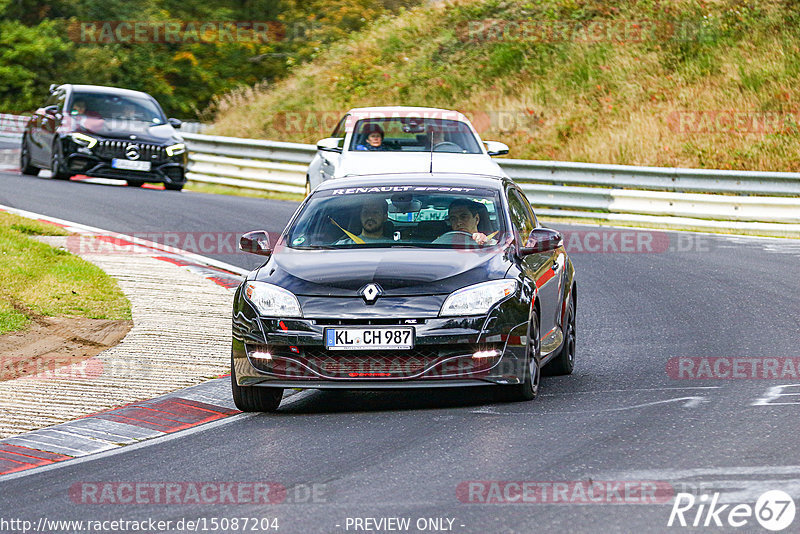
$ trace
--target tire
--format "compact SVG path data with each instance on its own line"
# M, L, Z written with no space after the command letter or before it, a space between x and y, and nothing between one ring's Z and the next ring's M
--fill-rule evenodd
M133 187L142 187L146 182L135 180L126 180L128 186Z
M233 400L237 408L243 412L272 412L276 411L281 401L283 394L283 388L271 387L247 386L238 386L235 373L235 366L231 357L231 383Z
M64 170L62 164L63 157L57 140L53 145L51 153L51 164L50 168L53 180L69 180L72 175Z
M23 136L21 145L20 156L20 170L23 175L35 176L39 174L39 169L32 165L31 161L30 154L27 144L27 137Z
M541 376L540 357L539 322L538 313L534 313L528 329L525 366L526 370L525 378L522 384L507 386L500 386L500 400L504 402L515 402L530 401L536 398L539 389Z
M184 188L184 184L179 184L165 183L165 189L171 191L180 191Z
M564 324L564 340L558 354L544 367L543 371L546 376L553 376L568 375L573 372L575 360L576 342L576 317L575 302L573 298L570 298L566 313Z

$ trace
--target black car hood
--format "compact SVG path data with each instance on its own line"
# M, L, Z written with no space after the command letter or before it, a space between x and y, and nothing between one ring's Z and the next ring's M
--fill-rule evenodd
M133 140L148 143L154 143L181 142L176 139L176 130L168 123L156 125L148 122L140 121L103 120L103 119L87 117L77 122L76 126L74 131L107 139L117 139L129 141Z
M340 297L359 296L357 292L370 282L381 286L385 296L432 295L446 294L471 284L504 277L509 267L504 251L498 246L486 251L464 250L446 250L411 248L397 248L374 250L299 250L286 248L276 254L257 274L256 279L278 285L299 296L333 296Z

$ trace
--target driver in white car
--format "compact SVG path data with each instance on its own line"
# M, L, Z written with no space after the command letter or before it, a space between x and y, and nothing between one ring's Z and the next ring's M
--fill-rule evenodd
M464 232L471 235L471 237L478 245L493 245L497 243L493 236L488 236L477 229L480 221L480 207L478 203L467 199L456 199L450 205L448 209L448 220L451 226L451 230L433 242L441 242L440 239L449 233L454 232Z

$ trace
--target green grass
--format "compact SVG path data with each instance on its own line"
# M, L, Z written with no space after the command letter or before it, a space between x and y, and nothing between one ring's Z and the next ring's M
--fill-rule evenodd
M0 212L0 334L21 330L29 323L33 314L44 316L74 316L99 319L131 319L130 304L114 280L97 267L63 249L52 247L30 237L37 235L69 235L59 227Z
M196 182L188 182L184 188L187 191L212 194L220 194L227 195L269 199L293 201L303 201L304 195L300 194L296 194L277 192L231 187L223 185L211 184Z

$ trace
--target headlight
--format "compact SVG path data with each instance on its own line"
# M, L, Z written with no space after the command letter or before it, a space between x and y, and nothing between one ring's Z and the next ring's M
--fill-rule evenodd
M440 312L439 316L461 316L486 314L492 306L516 292L517 281L509 279L505 279L480 283L460 289L450 294L445 301Z
M248 300L253 304L260 314L265 316L286 317L303 317L298 300L292 293L284 289L274 285L262 282L253 281L245 284L244 292Z
M90 136L80 133L71 133L70 136L73 141L77 144L84 147L91 148L99 142L94 138Z
M186 148L184 143L179 143L167 147L166 150L167 155L171 157L172 156L181 154L185 152Z

